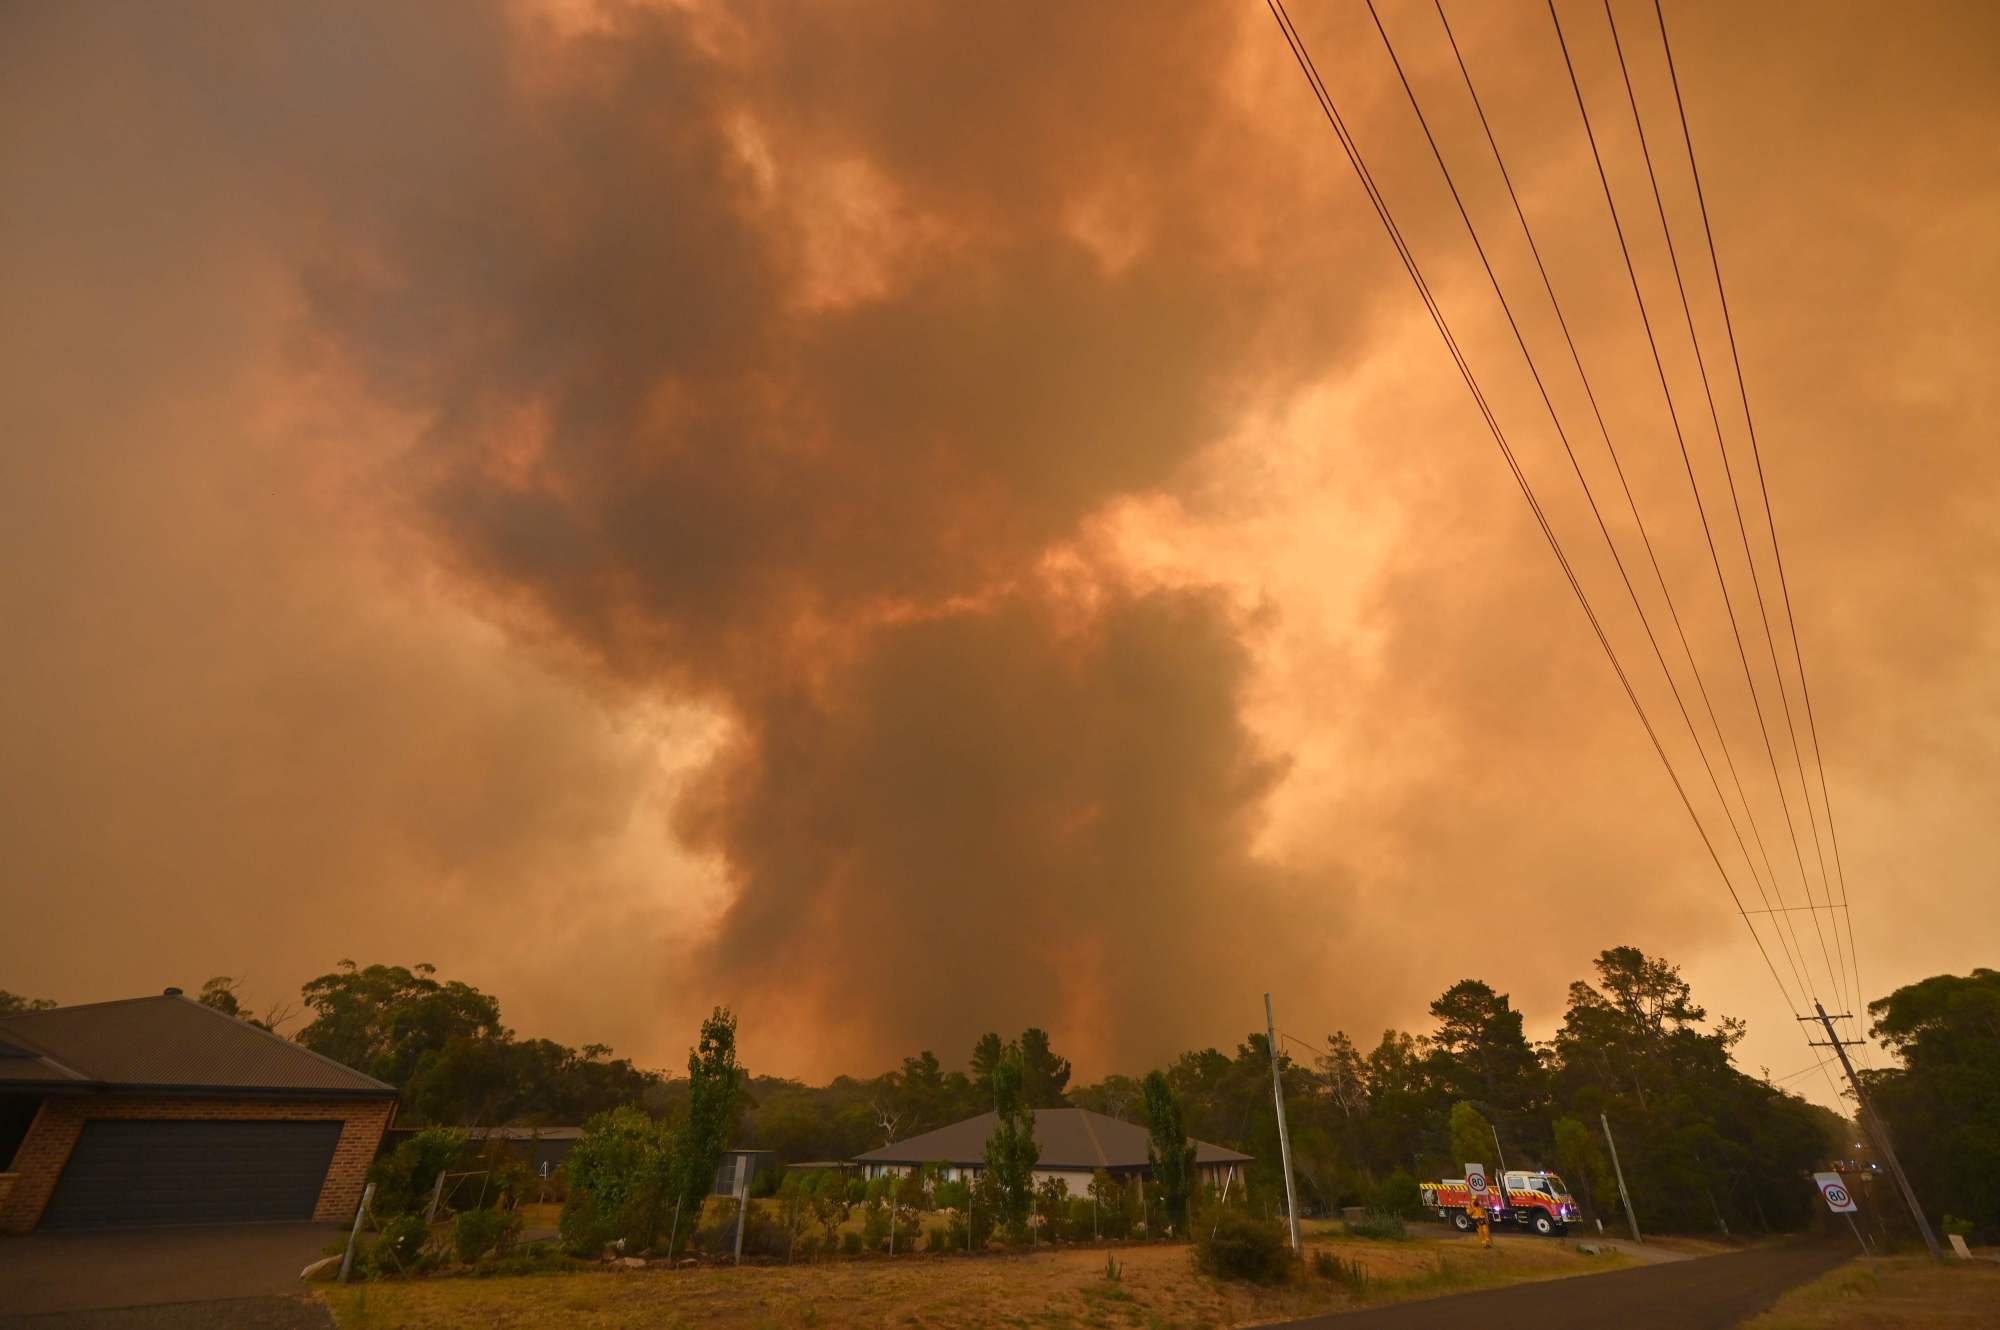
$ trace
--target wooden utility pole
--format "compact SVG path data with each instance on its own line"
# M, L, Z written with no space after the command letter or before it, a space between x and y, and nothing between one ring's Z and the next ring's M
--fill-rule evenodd
M1857 1101L1858 1118L1888 1166L1910 1213L1933 1259L1943 1260L1941 1248L1894 1151L1885 1125L1874 1111L1847 1055L1845 1048L1860 1041L1841 1041L1823 1005L1814 1000L1815 1017L1798 1017L1802 1021L1820 1023L1828 1035L1828 1042L1809 1041L1810 1047L1833 1047Z
M1634 1242L1643 1243L1633 1206L1627 1189L1615 1144L1608 1122L1608 1116L1601 1112L1600 1119L1613 1162L1621 1199L1627 1215Z
M1271 1059L1274 1094L1285 1184L1291 1246L1295 1252L1301 1251L1302 1245L1296 1202L1289 1137L1271 997L1268 991L1265 995L1267 1015L1267 1042Z

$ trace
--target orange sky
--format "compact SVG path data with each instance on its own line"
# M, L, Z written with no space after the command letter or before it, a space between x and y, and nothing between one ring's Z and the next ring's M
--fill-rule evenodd
M1426 1027L1425 1002L1465 974L1493 981L1547 1034L1596 950L1629 942L1682 962L1710 1007L1751 1021L1744 1063L1785 1075L1811 1058L1267 13L1261 6L257 6L15 6L0 26L0 611L0 866L16 926L0 931L0 987L81 1002L237 974L260 1003L347 958L435 964L498 994L516 1028L672 1064L709 1004L737 1006L753 1067L811 1077L876 1070L923 1046L958 1061L982 1029L1046 1025L1086 1078L1243 1034L1270 988L1290 1034ZM2000 793L2000 468L1992 444L2000 329L2000 90L1987 5L1765 7L1674 3L1667 15L1758 425L1840 833L1863 993L1994 960L1990 815ZM1733 642L1546 11L1460 3L1449 10L1591 374L1790 903L1803 898ZM1365 9L1300 3L1295 15L1746 895L1744 870ZM1430 6L1383 8L1594 486L1616 485ZM1730 510L1601 7L1561 7L1711 516ZM1732 450L1743 439L1649 5L1616 5ZM1731 516L1719 548L1741 606L1751 590ZM1835 998L1818 943L1802 930L1805 968Z

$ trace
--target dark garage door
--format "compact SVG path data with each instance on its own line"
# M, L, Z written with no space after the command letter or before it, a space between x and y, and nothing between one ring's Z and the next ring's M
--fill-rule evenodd
M343 1124L337 1121L295 1122L93 1120L86 1123L40 1222L43 1228L68 1228L310 1220Z

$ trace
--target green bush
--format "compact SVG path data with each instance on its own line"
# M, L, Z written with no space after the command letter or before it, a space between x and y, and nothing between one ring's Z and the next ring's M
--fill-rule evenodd
M933 1189L933 1204L937 1209L964 1210L970 1202L971 1191L969 1184L962 1179L938 1182Z
M463 1264L473 1264L490 1253L504 1255L511 1249L521 1227L521 1217L516 1213L487 1209L473 1209L458 1213L452 1225L452 1247L457 1260Z
M1325 1249L1318 1249L1314 1254L1312 1263L1314 1272L1320 1278L1338 1284L1358 1298L1366 1294L1368 1283L1368 1276L1364 1267L1357 1261L1346 1260Z
M846 1186L847 1201L851 1204L860 1204L868 1200L869 1184L866 1180L859 1177L848 1179Z
M1396 1169L1375 1188L1372 1209L1394 1215L1406 1217L1421 1206L1421 1193L1415 1178L1404 1169Z
M888 1244L889 1226L889 1208L878 1198L870 1200L864 1209L862 1232L862 1242L868 1250L885 1250Z
M389 1155L380 1157L371 1165L367 1177L377 1188L371 1201L372 1212L383 1219L426 1208L440 1173L461 1169L465 1157L467 1138L462 1130L442 1127L428 1127L400 1141Z
M595 1256L611 1241L622 1238L632 1252L652 1248L673 1222L671 1194L675 1138L672 1132L638 1109L622 1108L590 1118L567 1163L569 1190L558 1226L566 1249L579 1256Z
M1410 1239L1410 1234L1404 1220L1399 1214L1381 1210L1370 1210L1360 1219L1343 1223L1343 1232L1349 1236L1382 1240L1406 1241Z
M930 1226L925 1235L926 1251L934 1253L945 1253L963 1249L962 1244L954 1243L951 1227L948 1223Z
M1035 1188L1032 1196L1033 1216L1038 1220L1042 1240L1052 1243L1064 1240L1071 1236L1068 1224L1071 1210L1066 1180L1059 1177L1049 1177Z
M1974 1227L1973 1221L1947 1213L1941 1216L1940 1227L1945 1236L1955 1235L1971 1239Z
M1209 1224L1195 1228L1194 1261L1199 1270L1212 1277L1266 1284L1281 1282L1289 1273L1295 1260L1284 1223L1274 1219L1258 1219L1242 1211L1227 1208L1215 1214Z
M843 1233L841 1237L841 1249L843 1254L850 1257L859 1257L865 1248L861 1234L850 1230Z
M424 1266L425 1248L430 1236L428 1226L420 1213L403 1213L387 1221L370 1253L371 1265L376 1273L384 1275L403 1275L419 1273Z

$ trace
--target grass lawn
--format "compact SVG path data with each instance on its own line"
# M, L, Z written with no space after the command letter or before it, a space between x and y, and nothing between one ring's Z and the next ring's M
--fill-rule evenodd
M1769 1311L1746 1323L1744 1330L1947 1330L1968 1330L2000 1324L2000 1262L1948 1260L1940 1264L1920 1255L1880 1259L1873 1267L1857 1258L1816 1281L1788 1292Z
M1487 1251L1470 1242L1420 1238L1403 1243L1315 1238L1307 1251L1327 1250L1366 1268L1370 1282L1361 1300L1329 1281L1305 1274L1276 1289L1217 1283L1196 1274L1186 1245L1067 1248L1020 1255L847 1260L795 1266L605 1271L495 1278L448 1278L371 1284L324 1291L341 1330L449 1330L548 1326L614 1330L642 1327L826 1327L841 1330L882 1327L1221 1327L1247 1325L1354 1306L1607 1270L1620 1262L1614 1254L1583 1256L1564 1243L1506 1243ZM1121 1278L1105 1278L1107 1255L1120 1262Z

